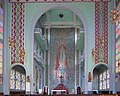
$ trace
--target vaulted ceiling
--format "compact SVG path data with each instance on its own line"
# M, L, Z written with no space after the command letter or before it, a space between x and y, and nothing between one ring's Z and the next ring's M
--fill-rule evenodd
M41 16L36 24L36 26L34 27L38 28L42 27L40 28L68 28L73 27L80 28L80 35L77 41L77 50L84 51L84 27L81 19L75 14L71 11L67 9L61 8L56 8L58 9L53 9L48 11ZM38 38L36 34L35 36ZM42 42L41 40L40 42Z
M57 28L57 27L61 28L62 26L62 28L67 27L76 27L84 29L83 24L80 18L75 14L71 11L67 9L61 8L56 8L58 9L54 9L50 10L41 16L37 23L42 25L42 27L48 27L48 26Z

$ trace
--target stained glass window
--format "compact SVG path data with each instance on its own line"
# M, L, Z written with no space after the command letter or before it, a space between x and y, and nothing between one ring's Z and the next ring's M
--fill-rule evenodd
M25 76L26 75L22 74L22 81L21 79L22 85L21 83L22 87L21 85L22 88L21 89L25 90Z
M102 84L103 86L102 81L102 74L100 74L99 84L99 88L101 91L102 88Z
M105 89L109 89L109 70L107 70L103 72L99 75L99 88L100 90Z
M120 71L120 21L119 19L116 23L116 73L119 73Z
M103 72L103 89L106 89L106 86L107 82L106 81L107 79L106 74L107 76L106 72L107 71Z
M11 71L10 75L11 73L10 80L10 89L15 89L15 85L14 87L15 83L15 71L13 70L11 70Z
M3 53L2 55L3 47L3 4L4 3L0 2L0 83L2 83L2 64L3 62L2 57Z
M15 89L20 90L25 90L25 72L24 74L23 69L22 71L20 67L18 71L18 68L14 68L11 70L10 77L10 89L15 90L13 89L17 90Z
M106 80L107 78L106 83L107 86L106 86L108 90L109 86L109 70L107 70L107 76Z

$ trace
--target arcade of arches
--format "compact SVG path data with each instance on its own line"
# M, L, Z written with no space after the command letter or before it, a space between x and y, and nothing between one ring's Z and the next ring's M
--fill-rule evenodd
M25 94L116 94L120 93L120 29L120 0L0 0L0 93L6 95L18 93Z

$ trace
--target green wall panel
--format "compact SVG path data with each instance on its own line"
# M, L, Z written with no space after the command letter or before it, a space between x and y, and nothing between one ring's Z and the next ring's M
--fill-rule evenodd
M88 52L87 59L88 59L87 62L89 66L89 71L92 67L93 63L91 53L91 51L94 46L94 3L92 2L85 2L81 3L68 3L68 6L74 7L78 9L82 14L80 15L83 15L85 17L87 26L85 24L84 28L85 26L87 30L87 32L84 32L88 34L87 37L85 37L88 42L87 44L89 44L89 47L87 49L87 54ZM29 71L30 57L30 51L31 53L30 48L31 47L30 44L31 31L32 29L30 28L34 26L32 24L34 19L37 13L38 14L40 11L40 9L44 8L50 5L50 3L26 3L25 18L25 48L26 52L25 63L28 68ZM73 18L68 16L71 14L67 14L69 15L65 17L69 17L67 20L70 20L68 19ZM81 20L83 19L81 18L80 18ZM58 14L57 12L56 14Z
M95 31L95 26L94 22L95 24L95 18L94 20L95 16L94 13L95 11L94 2L78 2L76 3L67 3L68 6L78 9L81 13L80 15L81 15L85 18L86 24L85 26L84 24L85 29L87 29L85 33L85 39L87 43L87 46L89 47L86 48L87 52L86 51L87 55L87 63L89 67L88 66L88 71L91 71L93 66L94 66L94 60L93 60L91 52L92 52L92 48L95 48L95 37L94 39L95 33L94 35ZM25 39L25 65L27 68L29 73L30 71L29 67L31 62L30 61L31 45L30 45L31 43L30 38L31 40L31 35L34 35L30 32L33 32L31 31L34 26L33 27L33 23L37 14L41 12L39 11L43 8L44 9L50 5L51 7L51 3L26 3L25 10ZM9 12L8 21L9 19L8 26L9 24L8 29L9 30L11 30L11 6L8 7L10 7ZM66 17L62 19L66 21L67 21L72 18L72 16L68 16L71 14L69 12L68 15L64 16ZM110 53L111 49L110 42L111 37L109 33L109 47L110 47L109 50L110 54L109 52L109 58L112 58L110 57L111 55L111 51ZM58 17L56 17L54 18L51 19L58 20ZM60 13L66 11L61 10L60 9ZM52 15L54 16L54 14L60 14L56 12ZM109 21L109 28L111 25L111 24ZM109 10L110 13L111 8L109 5L110 9ZM111 29L109 31L110 34L111 33ZM83 19L81 18L80 18L81 20ZM54 4L56 4L55 2ZM46 11L47 13L47 10ZM109 20L110 22L110 19Z

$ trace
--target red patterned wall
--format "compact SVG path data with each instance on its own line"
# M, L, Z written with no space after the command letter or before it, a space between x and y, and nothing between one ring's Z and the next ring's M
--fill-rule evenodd
M25 55L24 48L24 14L25 8L24 3L12 3L12 18L11 33L10 41L11 43L11 64L17 63L21 63L24 64L24 53Z
M103 62L101 63L104 63L108 64L108 2L95 2L95 64Z

